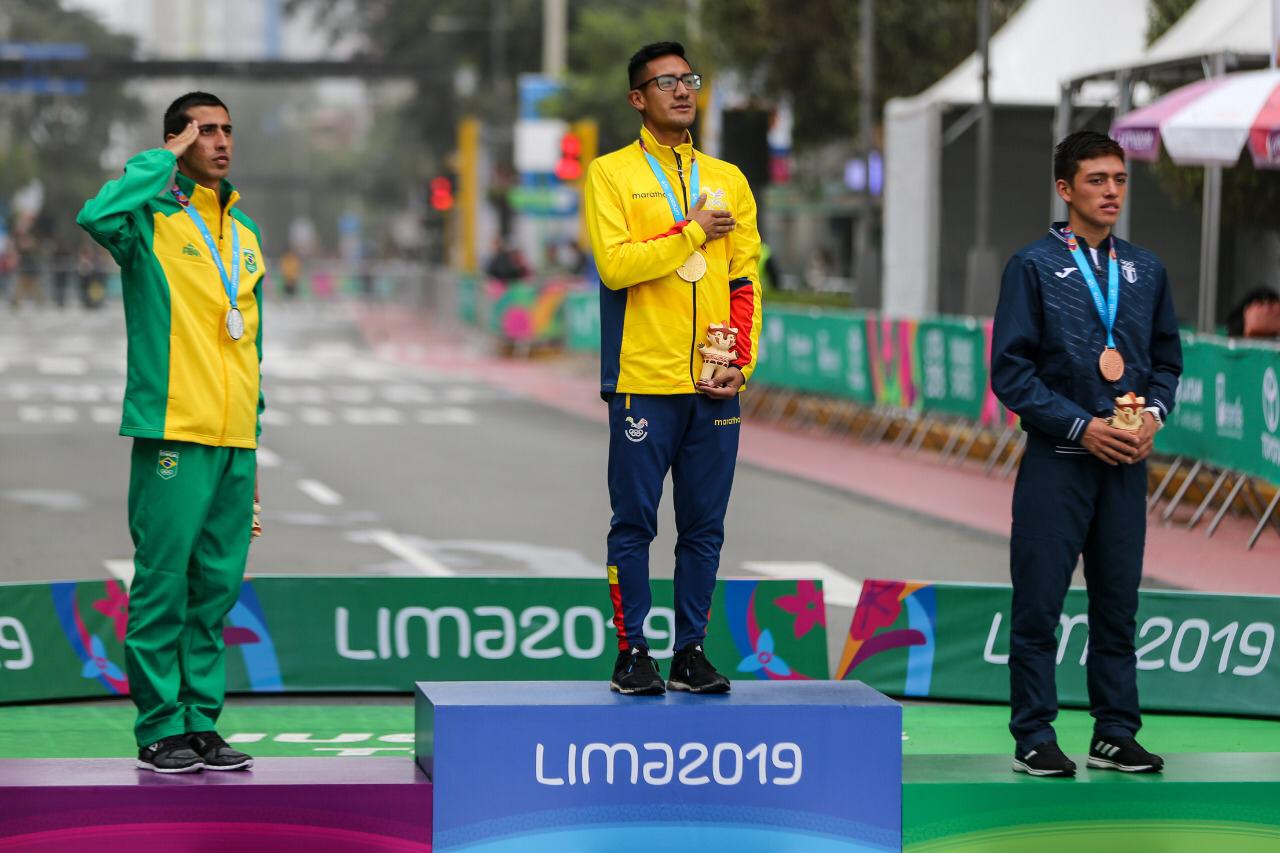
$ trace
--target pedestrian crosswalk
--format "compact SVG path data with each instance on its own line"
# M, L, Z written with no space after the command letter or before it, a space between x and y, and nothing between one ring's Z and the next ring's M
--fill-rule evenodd
M325 313L283 314L273 319L273 337L264 348L263 385L268 407L263 417L264 425L288 430L318 428L458 427L475 424L485 403L504 398L503 392L406 366L349 338L349 327L340 309ZM64 428L114 429L120 422L127 364L123 314L118 305L93 312L26 311L13 314L0 312L0 433L14 434L33 429Z

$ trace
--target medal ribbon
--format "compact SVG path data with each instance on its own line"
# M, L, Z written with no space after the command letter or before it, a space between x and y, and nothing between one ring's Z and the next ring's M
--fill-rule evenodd
M1108 287L1107 300L1104 302L1100 287L1092 269L1070 228L1066 227L1062 230L1067 239L1068 249L1084 277L1107 335L1107 348L1115 349L1113 334L1119 299L1119 273L1118 260L1114 244L1114 237L1110 238L1110 244L1108 266Z
M229 276L214 239L202 217L195 210L188 199L182 206L195 224L215 262L229 300L231 309L238 310L237 303L240 269L240 242L235 220L231 219L233 262L232 270ZM184 197L178 188L174 187L173 194L182 204Z
M681 207L680 201L659 162L646 148L642 140L640 144L651 169L657 179L672 212L675 222L680 222L688 218ZM695 202L700 193L699 166L695 157L691 157L692 164L689 187L691 203Z

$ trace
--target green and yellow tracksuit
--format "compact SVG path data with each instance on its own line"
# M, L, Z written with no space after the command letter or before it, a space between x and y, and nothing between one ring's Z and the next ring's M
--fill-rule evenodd
M139 711L134 733L140 747L172 734L213 730L225 695L223 623L238 597L251 535L256 469L256 450L263 401L260 385L263 254L257 225L236 206L240 194L225 180L217 193L176 172L176 157L166 149L152 149L130 158L120 179L109 182L83 208L76 220L121 266L128 348L127 380L120 433L134 438L128 508L135 553L135 575L131 586L126 659L131 695ZM239 265L237 306L244 318L244 335L233 341L225 328L230 302L208 246L185 206L202 218L218 248L228 275ZM239 237L240 257L233 257L232 221Z

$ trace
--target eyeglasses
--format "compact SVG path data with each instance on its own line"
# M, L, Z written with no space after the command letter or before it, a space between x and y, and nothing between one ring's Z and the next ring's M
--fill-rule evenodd
M667 74L655 76L633 87L634 91L642 89L650 83L656 83L658 89L662 91L675 91L678 82L682 82L686 88L692 91L700 90L702 83L702 75L695 73L687 73L679 76Z

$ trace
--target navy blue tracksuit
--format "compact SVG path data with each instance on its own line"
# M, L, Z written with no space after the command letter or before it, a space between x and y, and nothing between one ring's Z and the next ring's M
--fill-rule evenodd
M1057 715L1055 634L1072 573L1082 553L1089 592L1088 691L1096 735L1134 736L1141 724L1136 684L1135 627L1146 524L1145 503L1147 480L1145 463L1111 466L1094 457L1079 442L1090 419L1112 415L1115 398L1131 390L1167 418L1174 401L1183 360L1167 275L1155 254L1113 237L1122 272L1114 339L1126 362L1123 378L1112 384L1101 378L1097 360L1106 343L1105 329L1061 231L1065 223L1054 223L1047 236L1017 252L1005 268L993 331L991 383L1000 401L1019 416L1029 439L1015 485L1011 537L1011 574L1014 591L1010 642L1011 732L1023 753L1054 737L1052 724ZM1093 257L1096 280L1106 295L1107 243Z
M609 395L609 446L608 479L613 516L607 542L610 586L620 651L634 645L648 647L643 628L651 603L649 584L649 546L657 532L657 512L667 471L671 471L677 536L674 577L676 649L704 640L724 535L724 522L735 469L741 418L738 397L718 401L703 394L651 395L616 393Z

